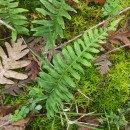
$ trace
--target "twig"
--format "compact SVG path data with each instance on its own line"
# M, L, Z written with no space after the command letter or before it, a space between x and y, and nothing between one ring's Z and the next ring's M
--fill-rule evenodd
M0 39L1 41L6 40L11 38L11 36L7 37L6 38Z
M63 111L64 114L67 122L67 130L69 130L70 125L75 124L83 124L93 126L100 126L98 125L92 124L84 122L80 122L77 120L79 120L85 116L90 115L96 112L93 112L86 114L83 115L77 119L73 121L69 120L69 119L66 113Z
M23 41L25 45L26 44L28 48L33 55L39 59L39 61L43 61L43 59L30 48L22 36L21 37ZM47 63L51 65L51 68L52 66L55 70L55 68L51 63L47 61L47 60L46 58ZM42 70L41 65L40 67L41 72Z
M93 101L93 100L89 98L89 97L84 94L78 89L77 91L81 94L86 98L92 101Z
M93 126L97 127L101 125L92 124L84 122L76 122L76 124L83 124Z
M102 55L106 55L115 51L120 50L120 49L130 45L130 43L129 43L127 44L126 44L122 46L119 47L107 52L104 54Z
M0 19L0 23L4 25L8 28L14 31L17 31L15 29L8 24L1 20Z
M0 129L1 128L6 125L7 125L12 121L10 120L4 123L5 124L0 125Z
M118 13L118 14L112 17L110 17L96 25L85 31L81 34L80 34L66 42L55 48L55 50L61 48L66 45L74 41L80 37L85 33L93 29L98 27L111 19L129 10L130 8L130 7L128 7L126 8ZM50 52L48 51L46 52L42 53L44 54L48 54Z
M130 45L130 43L129 43L127 44L126 44L122 46L119 47L107 52L104 54L103 54L100 56L95 59L97 59L111 53L119 50L125 47Z

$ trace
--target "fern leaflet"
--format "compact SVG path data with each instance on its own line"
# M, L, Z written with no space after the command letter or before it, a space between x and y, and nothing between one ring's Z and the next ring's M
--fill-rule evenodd
M13 34L17 35L17 33L22 34L24 34L29 35L29 31L26 27L27 23L28 25L27 18L21 14L24 13L28 11L28 10L22 8L18 8L18 6L19 2L15 2L15 0L0 0L0 16L2 20L8 23L14 28L16 29L16 32L13 32L12 35L15 35Z

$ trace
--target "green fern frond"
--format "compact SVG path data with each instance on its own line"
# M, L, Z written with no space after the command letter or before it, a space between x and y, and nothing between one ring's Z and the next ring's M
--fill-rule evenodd
M74 98L70 90L75 88L76 86L74 80L80 80L80 73L84 73L83 65L84 66L89 67L91 66L91 62L94 58L93 55L94 53L98 53L100 51L96 48L100 46L100 45L96 43L100 43L100 44L104 43L107 36L108 36L107 31L110 30L115 29L114 26L120 21L118 20L115 21L111 25L110 27L104 29L102 28L91 30L87 33L84 33L83 38L84 39L78 39L78 40L74 42L74 46L73 48L69 45L65 48L62 51L62 56L61 54L57 54L54 58L53 60L53 64L54 68L49 64L44 65L43 68L43 69L47 71L43 72L40 72L40 76L37 80L41 88L47 92L47 98L48 96L46 103L47 115L50 116L54 116L54 112L58 112L58 108L64 109L63 101L69 102L70 100Z
M40 27L33 28L32 31L35 31L34 36L41 36L46 37L48 41L47 40L46 49L48 49L51 45L55 45L55 41L59 35L62 39L63 37L63 30L65 29L65 25L64 18L71 19L71 17L68 12L68 11L72 11L77 12L67 4L66 4L64 0L40 0L43 5L44 5L45 9L40 8L36 8L36 10L44 16L48 16L50 18L47 20L35 20L31 23L34 23L40 25Z
M28 10L22 8L18 8L18 4L20 4L14 0L0 0L0 18L4 21L8 23L14 28L16 29L17 33L21 34L25 34L28 35L29 33L29 31L26 27L27 23L28 25L27 18L21 14L24 13L28 11Z

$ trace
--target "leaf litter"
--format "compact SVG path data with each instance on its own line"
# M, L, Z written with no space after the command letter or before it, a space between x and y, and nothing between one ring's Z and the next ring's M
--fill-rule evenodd
M5 42L5 44L8 55L5 52L1 46L0 49L0 55L1 59L0 64L0 84L14 84L14 81L10 80L12 79L8 79L11 78L21 80L27 79L29 77L25 74L23 74L19 72L14 71L14 69L22 68L25 67L30 64L30 61L28 60L19 60L22 58L29 52L29 49L27 49L27 45L23 45L22 43L23 43L22 39L18 39L17 42L15 42L11 40L11 44L10 44L7 42Z
M25 130L25 126L26 126L30 119L31 118L23 119L22 119L16 122L13 122L11 118L12 117L12 113L17 109L18 105L14 106L4 106L0 107L0 130Z

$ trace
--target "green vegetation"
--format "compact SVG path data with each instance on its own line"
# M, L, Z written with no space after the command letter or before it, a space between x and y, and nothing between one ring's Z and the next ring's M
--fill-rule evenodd
M130 6L130 0L123 1L121 0L108 0L104 5L93 2L88 3L82 0L81 1L75 0L72 1L68 0L34 0L31 2L28 0L7 0L9 1L0 0L0 16L3 21L15 29L9 28L11 31L7 31L15 42L17 36L26 35L25 38L42 36L46 39L45 45L44 47L46 51L52 51L52 54L55 54L55 48L58 42L63 43L71 39L80 34L84 34L79 37L61 49L60 53L53 55L51 61L47 61L43 54L40 56L32 51L41 64L39 74L35 81L30 81L30 83L26 85L23 95L19 95L15 97L5 94L3 90L4 86L1 85L1 95L4 105L13 105L20 104L18 109L13 112L12 121L17 121L23 118L30 117L30 121L26 128L28 130L30 129L35 130L63 130L67 128L70 130L77 130L78 128L82 128L82 125L77 121L86 123L85 118L87 121L88 116L82 119L76 120L85 114L90 113L90 117L97 118L98 123L101 126L97 127L93 122L94 126L82 124L83 126L93 129L114 130L124 130L128 128L130 117L130 107L129 103L130 99L130 53L128 48L122 49L109 54L109 59L112 63L110 70L110 72L102 76L97 70L93 63L93 61L97 56L102 54L102 44L106 43L109 33L107 32L111 30L115 31L115 27L121 19L120 16L114 17L114 16L118 14L120 10ZM112 16L115 18L110 20L108 26L102 29L102 25L86 32L85 31L98 24L105 19ZM126 12L124 19L120 24L119 28L125 26L129 16L129 12ZM1 28L6 28L1 24ZM114 45L114 48L119 47ZM19 71L25 71L23 69Z

